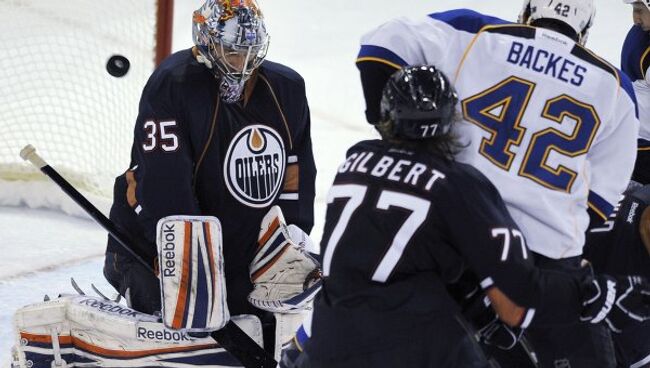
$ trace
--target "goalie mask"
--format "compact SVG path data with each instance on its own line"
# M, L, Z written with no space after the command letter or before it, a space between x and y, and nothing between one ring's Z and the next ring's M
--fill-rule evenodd
M388 135L392 137L413 140L427 139L446 134L449 130L454 119L455 107L458 100L456 92L445 75L433 66L413 66L404 68L396 72L389 78L383 91L380 109L381 124L390 123L391 127Z
M578 36L578 42L583 46L586 42L589 28L592 26L596 11L593 0L525 0L521 11L519 15L518 22L524 24L529 24L538 19L551 19L562 22L570 27Z
M251 76L253 72L262 62L266 56L269 40L262 13L254 0L207 0L204 5L193 13L193 40L199 53L197 59L208 67L220 81L220 91L222 99L229 104L240 100L246 82Z

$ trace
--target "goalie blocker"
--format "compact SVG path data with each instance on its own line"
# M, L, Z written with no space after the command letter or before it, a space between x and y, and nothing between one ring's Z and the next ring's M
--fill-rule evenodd
M226 289L220 221L214 217L190 216L170 216L160 220L157 225L157 237L163 320L166 327L177 330L196 332L208 332L223 328L230 318L226 297Z

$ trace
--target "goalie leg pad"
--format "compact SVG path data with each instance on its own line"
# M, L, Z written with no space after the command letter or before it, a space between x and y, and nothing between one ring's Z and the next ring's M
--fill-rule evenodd
M160 366L175 367L182 366L224 368L237 366L236 358L220 346L210 337L196 338L183 331L169 329L160 322L158 317L138 312L117 303L90 296L80 295L61 297L57 299L23 307L16 312L14 319L17 340L13 350L12 368L43 368L80 366L87 367L145 367ZM232 321L236 324L258 344L263 347L262 325L259 318L253 315L232 316Z
M226 292L221 225L217 218L201 216L170 216L159 220L157 227L157 240L160 268L160 276L163 322L168 328L196 332L207 332L223 328L230 318L226 300Z

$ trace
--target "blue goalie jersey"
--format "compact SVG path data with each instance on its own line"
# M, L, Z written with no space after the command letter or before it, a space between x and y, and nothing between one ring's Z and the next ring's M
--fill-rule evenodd
M135 126L130 169L116 180L114 202L110 217L137 240L138 250L153 262L156 255L155 232L157 220L170 215L200 215L217 217L222 224L228 303L232 314L248 313L252 309L245 296L253 289L247 270L254 254L261 220L272 205L280 205L287 221L309 232L313 224L314 185L316 172L310 140L310 118L302 76L287 67L265 60L248 83L241 103L227 104L221 101L218 82L208 68L197 62L191 48L173 54L162 63L150 78L144 89ZM116 242L109 239L108 252L122 252Z

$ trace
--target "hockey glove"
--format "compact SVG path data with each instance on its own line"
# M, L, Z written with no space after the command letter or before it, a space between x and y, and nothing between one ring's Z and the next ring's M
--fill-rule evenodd
M598 275L587 281L587 293L583 303L582 320L594 323L599 323L604 321L613 332L619 333L631 324L645 321L650 319L650 283L644 278L637 276L613 277L605 275Z
M477 340L487 345L491 345L503 350L510 350L516 345L523 332L523 329L510 327L499 319L491 305L490 299L485 294L479 285L478 279L471 272L467 271L453 284L448 285L448 290L451 296L457 301L461 308L463 315L472 325L476 330L476 336Z
M484 344L494 346L503 350L510 350L516 345L523 332L523 329L509 326L499 319L491 305L489 298L481 291L477 289L476 293L467 300L467 305L464 306L463 311L464 316L469 319L477 330L477 339Z
M292 240L280 208L275 205L263 219L258 239L258 248L255 256L249 268L250 276L254 288L248 297L249 302L260 309L272 312L287 313L298 313L305 309L321 288L320 263L304 249Z

